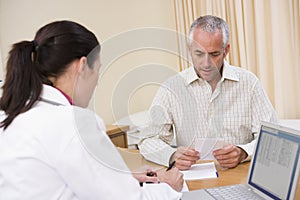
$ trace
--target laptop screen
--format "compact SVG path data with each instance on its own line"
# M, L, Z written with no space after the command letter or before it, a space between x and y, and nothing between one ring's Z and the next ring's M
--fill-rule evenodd
M252 162L248 180L248 184L270 197L274 199L289 199L294 191L293 184L297 184L299 169L300 136L290 133L292 130L280 127L280 128L267 125L262 125L258 138L256 147Z

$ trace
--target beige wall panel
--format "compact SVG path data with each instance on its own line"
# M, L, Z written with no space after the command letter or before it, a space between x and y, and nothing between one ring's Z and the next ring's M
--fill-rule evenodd
M91 103L96 112L104 119L105 123L113 123L118 118L134 112L142 111L148 108L156 91L161 80L171 75L179 70L178 58L174 52L177 50L177 45L176 34L171 32L176 30L174 7L173 0L128 0L124 1L120 0L54 0L50 1L46 0L0 0L0 47L2 58L2 65L6 60L9 49L12 44L21 40L32 40L37 29L49 22L56 20L67 19L76 21L82 24L95 33L103 46L102 58L104 67L100 75L99 84L95 93L95 97ZM155 43L157 36L151 39L151 29L145 33L150 35L145 38L141 36L145 35L142 30L146 27L155 27L162 31L163 36L165 32L171 36L167 39L164 35L158 45ZM135 43L134 37L151 43L131 47L132 43ZM125 46L129 48L124 52L119 55L117 51ZM132 83L124 82L124 80L134 80L136 78L142 80ZM147 73L142 73L141 69L150 69ZM119 90L124 90L128 92L123 95ZM119 109L114 105L124 106ZM117 41L125 35L124 40ZM1 70L0 76L3 78L3 71ZM155 72L161 75L159 77L155 76ZM147 77L147 80L143 81L142 77ZM151 77L155 78L151 84ZM120 82L124 87L119 87ZM112 58L114 62L108 62ZM138 75L138 77L133 77L133 75ZM166 41L168 45L163 44ZM108 54L114 54L113 57ZM129 87L125 88L128 83ZM132 84L136 84L133 88ZM130 33L137 34L136 36Z

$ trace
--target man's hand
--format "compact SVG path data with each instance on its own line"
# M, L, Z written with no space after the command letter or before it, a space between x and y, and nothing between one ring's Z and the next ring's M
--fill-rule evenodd
M214 156L219 163L221 167L228 168L233 168L237 166L241 161L247 158L248 154L241 148L230 144L231 145L226 145L226 146L220 149L215 150L213 153Z
M191 166L191 165L195 164L198 159L199 161L200 156L199 152L194 149L195 148L189 147L178 147L176 151L176 152L173 153L170 160L171 162L175 160L176 161L175 166L177 168L180 170L186 170L190 168Z

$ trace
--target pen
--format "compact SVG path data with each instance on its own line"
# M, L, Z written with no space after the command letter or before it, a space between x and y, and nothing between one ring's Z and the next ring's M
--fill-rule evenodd
M176 161L174 160L173 162L169 164L169 166L166 171L168 171L174 167L172 166L174 166Z
M146 173L146 176L153 177L153 176L157 176L156 172L155 172L150 171ZM142 188L143 186L143 182L141 182L139 183ZM153 183L151 182L145 182L148 183Z

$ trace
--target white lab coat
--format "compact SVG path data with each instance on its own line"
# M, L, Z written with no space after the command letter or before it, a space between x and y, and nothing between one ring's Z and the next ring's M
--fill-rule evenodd
M67 100L59 91L52 87L44 85L43 88L42 99L30 110L16 117L12 124L4 131L0 129L0 200L70 200L111 199L115 200L122 199L179 199L182 195L173 190L166 184L152 184L141 188L137 180L133 177L119 154L105 133L105 127L101 119L95 114L89 110L71 106ZM0 122L6 117L2 110L0 116Z

